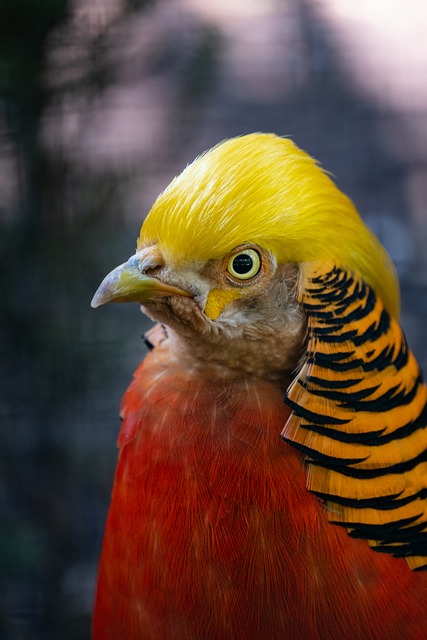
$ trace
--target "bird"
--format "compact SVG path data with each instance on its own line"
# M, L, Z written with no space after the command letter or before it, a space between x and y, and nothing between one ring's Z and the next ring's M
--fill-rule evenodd
M155 324L146 336L150 349L138 367L122 401L119 455L99 563L92 628L93 640L384 640L427 640L427 430L427 388L399 323L400 295L396 271L385 249L329 174L289 138L269 133L251 133L222 141L189 164L157 198L142 225L135 254L105 277L91 302L94 308L108 302L136 302Z

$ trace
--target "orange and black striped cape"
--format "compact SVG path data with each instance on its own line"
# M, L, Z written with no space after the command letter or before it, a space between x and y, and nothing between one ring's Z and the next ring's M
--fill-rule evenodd
M308 319L306 353L302 369L288 390L286 400L293 412L281 436L305 454L307 463L307 488L324 501L330 522L346 527L350 536L366 539L375 550L405 558L412 569L427 569L427 390L416 361L407 344L401 328L369 286L358 276L336 266L329 265L304 274L300 289L300 300Z

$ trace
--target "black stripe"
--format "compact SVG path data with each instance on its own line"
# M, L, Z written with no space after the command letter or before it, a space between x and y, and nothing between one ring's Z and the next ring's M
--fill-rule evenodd
M356 318L351 315L359 313L362 315L356 317L359 319L365 317L371 313L375 307L376 303L376 296L373 290L365 285L365 283L362 283L361 289L356 291L357 295L354 299L362 301L361 305L352 311L342 316L342 319L346 321L347 323L356 319ZM342 310L346 312L349 311L348 307Z
M310 430L321 435L325 435L341 442L356 444L362 444L368 446L381 446L393 440L397 440L405 438L409 436L416 431L427 426L427 403L417 418L411 421L389 433L384 434L385 428L380 430L361 433L351 433L327 427L323 427L319 425L307 424L300 424L301 428Z
M406 366L408 359L409 351L407 343L405 338L404 338L397 356L393 362L394 367L398 370L399 370Z
M356 499L347 498L333 494L327 494L316 491L311 492L322 500L343 506L362 509L369 508L376 508L380 510L392 510L401 506L412 500L412 497L400 500L395 499L402 494L394 494L386 495L374 498Z
M330 324L322 323L326 326L318 327L314 327L312 331L312 334L318 336L328 335L332 332L341 330L344 326L343 324L331 327Z
M314 294L312 292L311 297L318 300L320 304L307 303L303 300L302 304L305 309L320 309L330 305L326 304L335 302L336 310L336 315L340 315L340 310L347 311L350 306L364 297L365 293L356 288L346 296L347 290L336 290L332 289L326 293L321 290Z
M310 294L311 292L311 297L316 299L320 301L325 306L329 306L329 304L336 302L344 302L345 300L346 289L332 288L325 290L311 290L309 289L305 291Z
M327 427L323 427L319 425L307 424L300 423L300 427L331 438L344 443L356 444L360 444L368 446L376 446L383 443L378 441L386 428L375 431L359 433L355 433L343 431Z
M415 523L410 526L399 527L396 531L381 532L376 539L381 543L389 543L394 541L396 542L409 543L413 544L418 543L427 535L425 530L427 525L427 522L414 522ZM418 516L412 516L417 520L423 515L422 511Z
M354 282L354 278L347 272L343 270L339 269L334 270L327 273L327 274L318 276L310 279L311 283L319 285L326 287L331 287L343 289L348 289L352 286ZM308 289L308 291L313 291L313 289Z
M407 552L413 547L427 547L427 539L424 538L424 530L427 523L421 523L408 527L395 526L398 522L388 523L389 530L380 530L384 525L369 525L355 526L351 523L343 523L335 521L334 524L352 529L348 532L350 537L368 540L372 539L378 541L378 548L388 545L398 553L400 551L391 545L395 544L399 544L401 549ZM420 555L427 555L427 548L420 550ZM419 516L413 519L418 520Z
M348 459L332 457L321 453L302 444L289 439L285 436L281 434L281 438L286 442L292 445L292 446L311 458L307 463L328 468L343 474L351 476L353 474L347 473L353 469L347 465L350 465L360 463L366 461L367 458L353 458Z
M372 360L363 362L363 368L366 372L376 370L380 372L390 366L394 366L398 370L402 369L407 364L408 358L408 352L406 346L402 343L400 350L396 357L394 357L394 345L392 344L384 348L377 357Z
M346 332L341 334L332 334L332 335L325 333L320 334L315 327L312 331L312 335L318 337L320 343L331 344L347 342L352 342L356 344L355 340L357 337L357 330L355 329Z
M361 358L357 358L346 362L335 362L354 355L355 351L332 353L328 353L317 351L308 353L307 363L317 365L325 369L344 372L353 369L361 367L366 372L376 371L380 372L390 366L394 366L398 371L407 364L408 358L408 353L403 344L396 358L393 360L393 355L394 349L393 345L386 346L373 360L366 361Z
M340 308L342 312L347 311L356 301L363 300L366 296L366 288L358 289L360 288L356 287L353 292L342 300L342 304L337 305L337 314L340 315ZM362 305L365 311L365 313L367 316L366 305ZM375 293L374 295L374 304L375 302Z
M375 436L366 444L371 444L374 446L380 446L392 441L406 438L419 429L421 429L427 426L427 404L425 404L421 412L417 418L397 428L393 431L384 435Z
M371 300L369 296L368 297L366 303L358 306L352 311L346 314L343 313L336 317L330 320L331 324L336 324L340 323L345 325L363 320L366 317L372 312L374 308L376 303L376 298L372 293Z
M358 509L375 508L382 511L392 510L403 506L417 499L423 499L427 498L427 488L423 488L418 492L410 496L403 498L399 498L402 492L400 493L385 495L372 498L359 499L340 496L333 494L327 494L316 491L311 492L324 501L330 501L337 504Z
M348 351L334 352L329 353L317 351L312 354L320 362L341 361L346 358L350 357L356 352L352 351Z
M343 307L345 306L348 311L348 306L357 300L361 299L365 295L366 291L361 287L353 286L353 281L347 286L337 286L317 291L317 296L314 292L311 297L318 298L318 300L323 302L328 305L332 302L337 302L336 307Z
M313 304L303 303L303 308L307 311L309 316L312 315L317 318L330 319L334 319L334 312L328 311L321 311L325 306L321 304Z
M343 333L336 333L343 329L345 325L340 317L336 320L341 324L322 323L326 326L320 327L313 327L312 332L312 336L318 336L324 342L344 342L347 340L352 341L357 347L367 342L374 342L383 336L390 329L390 317L386 311L383 311L378 322L374 322L359 336L356 328Z
M335 315L333 311L320 311L324 308L324 304L310 304L304 303L304 307L305 311L310 312L308 315L312 315L317 318L323 318L326 320L332 320Z
M425 556L427 553L427 542L422 542L421 544L414 546L412 544L408 544L408 545L403 542L398 542L397 544L381 545L376 545L372 548L376 551L380 553L387 553L391 555L396 558L407 558L410 556L418 555Z
M354 477L360 479L369 479L395 473L403 473L411 470L421 463L427 461L427 448L417 456L409 460L385 467L370 469L356 469L352 467L345 466L341 466L341 459L337 459L338 464L327 464L325 460L327 457L307 448L308 454L313 459L308 462L314 465L332 469L337 471L348 477ZM299 443L291 443L295 446L300 447ZM330 462L335 459L329 458Z
M347 273L343 271L340 272L344 275L340 278L336 278L334 282L330 282L328 283L330 286L334 284L335 287L339 289L349 289L353 286L355 281L353 277ZM356 285L358 284L357 282Z
M379 412L385 412L401 406L405 406L411 403L415 397L419 387L422 381L419 375L413 386L406 394L404 389L398 391L400 383L393 387L377 398L370 400L357 400L353 401L353 397L350 397L347 402L343 402L342 406L346 408L350 408L356 411ZM356 394L352 394L354 397Z
M374 342L385 334L390 328L390 316L384 309L381 314L380 319L378 323L375 322L371 324L365 332L356 338L355 337L354 343L357 347L368 341Z
M315 376L308 375L306 378L307 382L315 384L318 386L330 389L343 388L347 388L358 385L359 383L363 381L363 378L356 378L339 380L335 380L325 379Z
M346 391L342 392L333 390L315 389L308 385L307 383L297 379L299 384L308 390L313 395L335 401L341 403L341 406L353 408L353 404L352 403L365 398L379 389L381 385L378 385L355 391L350 392Z
M390 545L389 548L390 552L396 557L406 557L416 555L427 556L427 537L422 534L418 534L417 539L411 539L408 543L406 540L402 541L397 549L394 545ZM386 545L379 545L381 549L386 549Z
M324 284L325 282L334 283L338 282L343 279L346 278L347 274L345 271L337 267L333 267L333 269L325 274L320 274L319 276L311 277L310 281L315 284Z
M313 354L310 353L306 363L319 366L321 368L339 372L344 372L359 368L364 368L364 362L360 357L346 362L337 361L337 354L328 354L321 352L316 352ZM342 355L342 358L349 357L355 353L351 351Z
M425 523L409 526L416 522L422 514L417 515L387 523L381 524L361 524L350 522L329 521L333 523L350 529L349 535L353 537L359 537L366 536L367 539L374 539L391 542L396 536L408 533L422 531L422 527L425 526ZM356 529L359 535L355 535Z
M399 544L399 546L388 544L390 545L380 545L375 544L373 548L376 552L385 554L386 553L396 558L404 558L409 555L406 550L400 551L404 545Z
M351 420L337 418L316 413L312 412L296 403L287 396L284 400L293 411L296 416L303 418L316 424L333 424L338 425L342 424L346 424Z
M338 314L338 308L334 317L330 318L331 324L348 324L363 319L372 312L376 304L376 296L372 289L369 289L368 294L364 303L346 314L343 312L348 311L347 307L342 307L342 313ZM366 287L364 284L363 289L363 295L360 296L362 300L366 294ZM328 317L332 316L331 312L328 312ZM317 305L318 309L323 305Z

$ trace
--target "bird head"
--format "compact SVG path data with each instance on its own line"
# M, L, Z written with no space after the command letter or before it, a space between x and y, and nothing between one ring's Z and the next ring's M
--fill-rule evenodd
M93 298L92 306L96 307L110 301L137 301L150 317L166 325L181 345L186 343L202 362L214 358L220 365L232 370L245 370L275 377L292 370L300 357L305 328L304 314L298 302L298 290L301 271L324 262L331 262L358 275L374 289L392 315L398 315L399 297L397 281L391 261L380 243L362 221L354 206L310 156L295 146L291 140L270 134L251 134L223 142L199 157L174 179L157 199L142 226L135 254L106 277Z

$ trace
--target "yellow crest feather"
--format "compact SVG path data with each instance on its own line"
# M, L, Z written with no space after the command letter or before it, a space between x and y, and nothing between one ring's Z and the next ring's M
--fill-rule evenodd
M220 258L240 244L255 243L272 252L279 262L312 263L331 261L357 272L372 286L392 314L397 317L399 312L399 293L396 275L391 260L378 240L363 222L354 206L310 156L298 148L291 140L270 134L252 134L225 141L199 157L175 178L155 202L142 227L138 245L138 249L157 242L168 264L174 265Z

